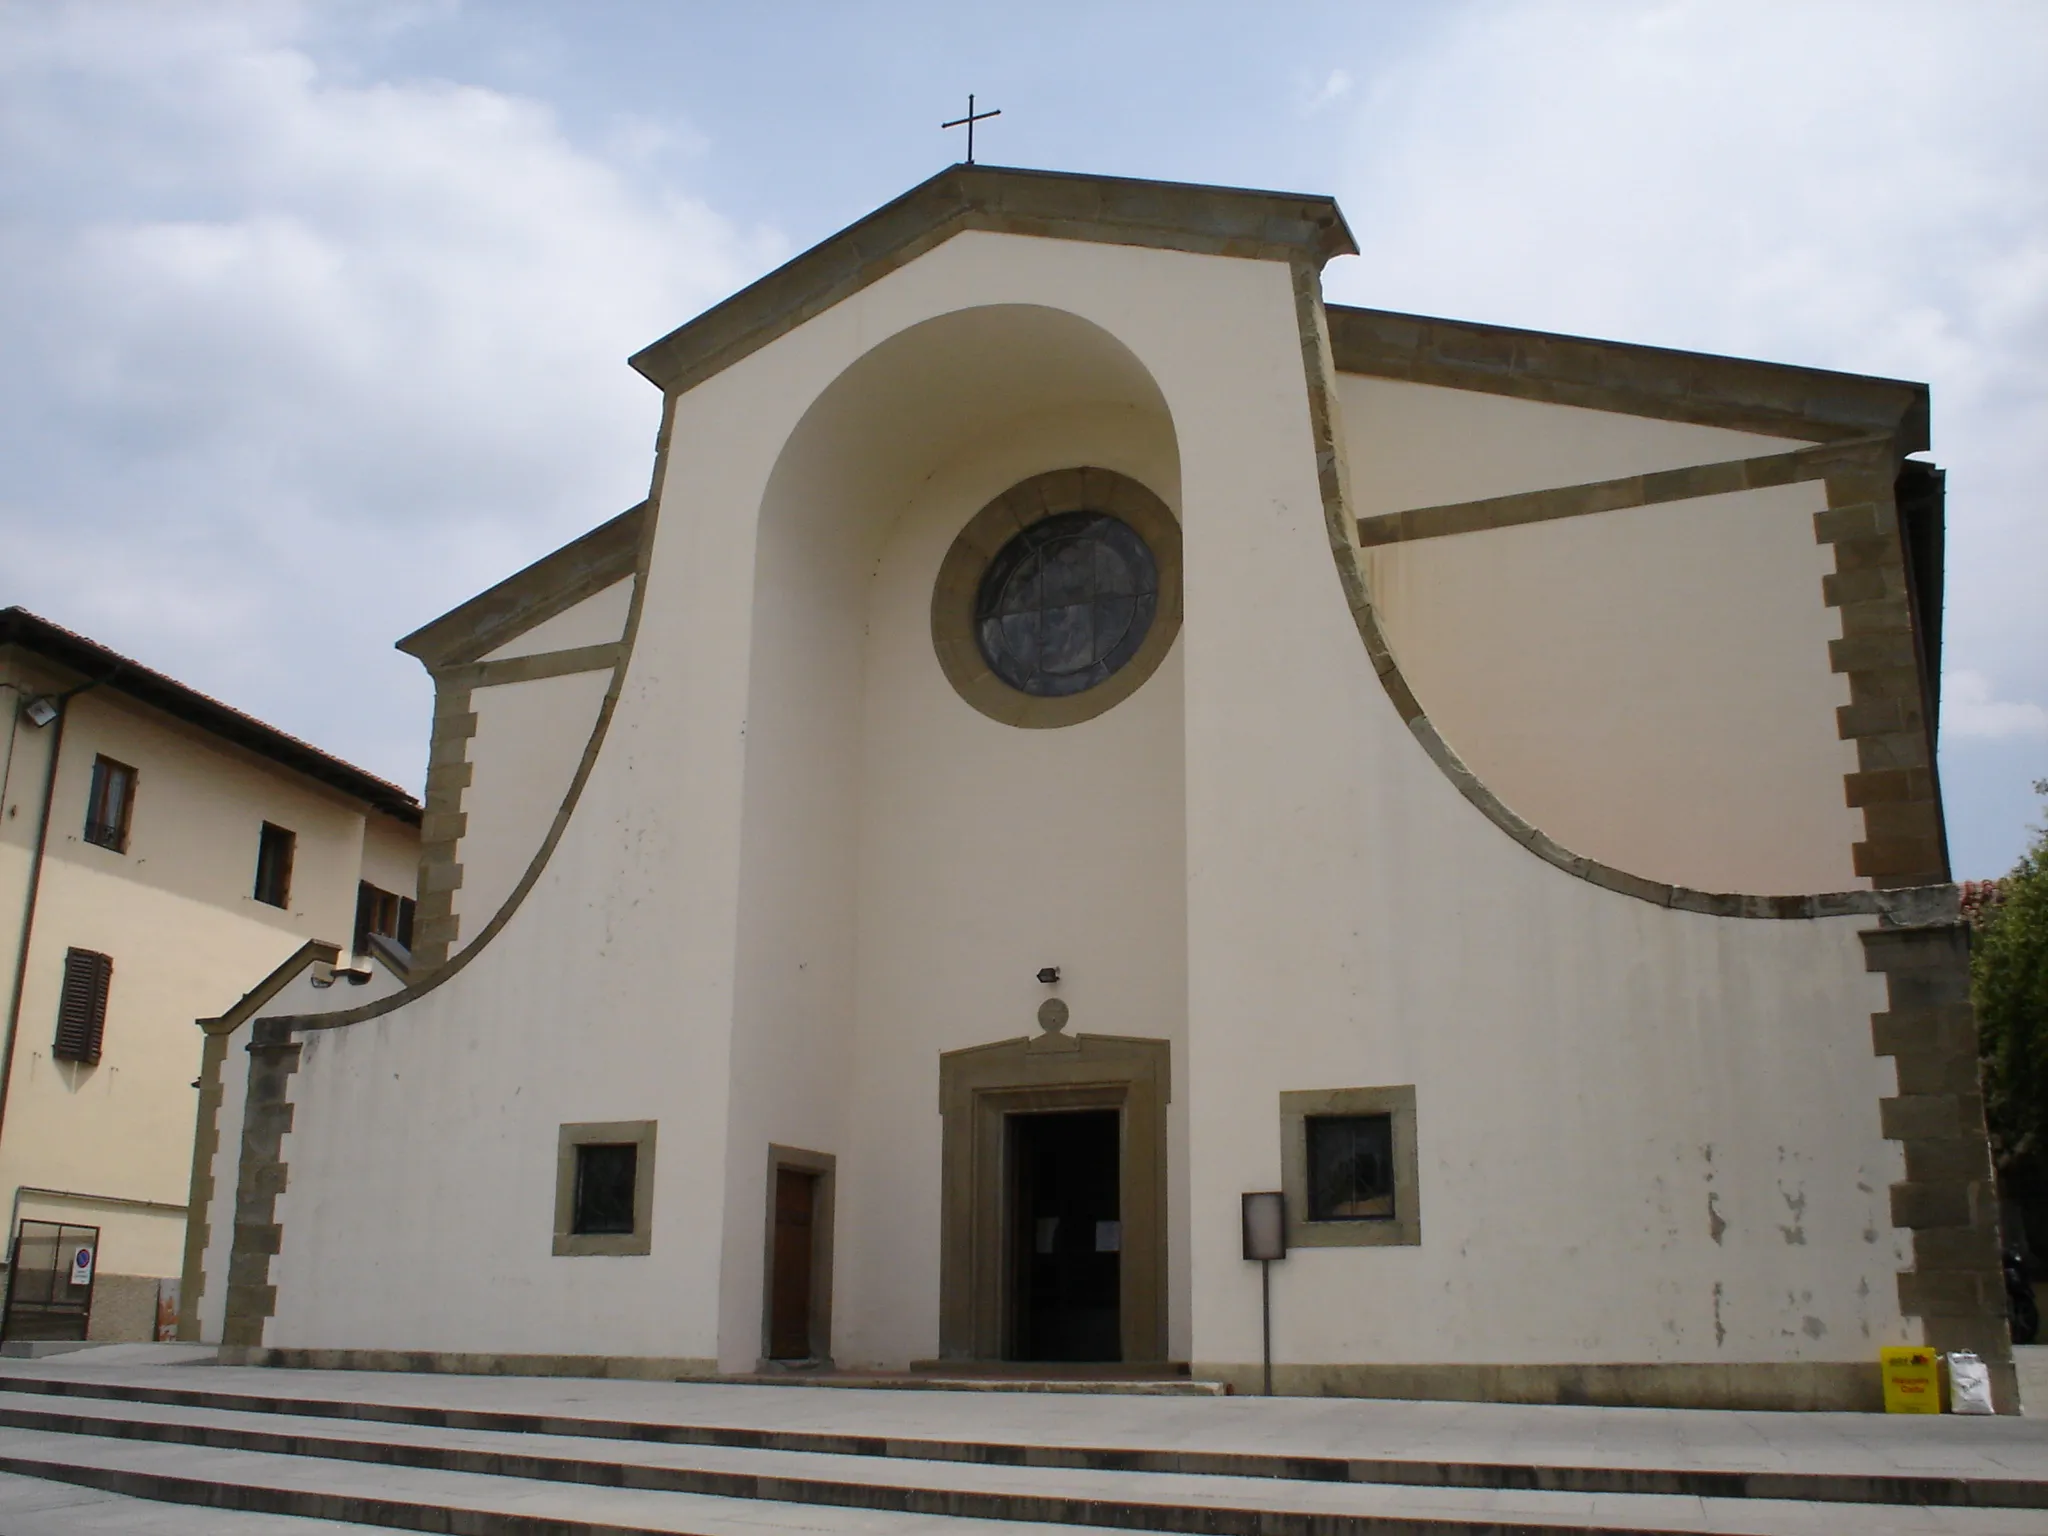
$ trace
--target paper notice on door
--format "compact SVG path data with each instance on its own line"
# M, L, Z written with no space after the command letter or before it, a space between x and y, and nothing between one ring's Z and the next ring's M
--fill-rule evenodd
M1058 1217L1041 1217L1036 1220L1035 1251L1039 1254L1050 1254L1054 1252L1059 1222Z
M1121 1236L1121 1221L1099 1221L1095 1223L1095 1251L1099 1253L1111 1253L1120 1252Z

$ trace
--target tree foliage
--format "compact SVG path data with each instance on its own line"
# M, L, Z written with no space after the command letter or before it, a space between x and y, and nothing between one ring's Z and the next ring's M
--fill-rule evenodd
M2048 825L2035 829L2033 840L2010 874L2002 880L1967 892L1965 907L1974 927L1972 950L1973 996L1977 1015L1987 1117L2001 1182L2011 1196L2038 1199L2048 1195ZM2048 796L2048 779L2035 782L2035 792Z

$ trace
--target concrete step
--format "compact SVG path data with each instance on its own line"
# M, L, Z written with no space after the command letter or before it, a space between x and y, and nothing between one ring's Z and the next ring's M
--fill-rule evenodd
M1292 1451L1216 1450L1123 1443L1114 1445L951 1439L763 1427L756 1425L526 1413L418 1402L334 1398L62 1379L0 1376L0 1422L37 1428L44 1420L9 1415L9 1404L36 1396L242 1413L523 1435L1017 1467L1252 1478L1328 1484L1383 1484L1430 1488L1927 1506L2048 1510L2048 1478L1956 1472L1861 1469L1795 1470L1713 1465L1671 1466L1642 1461L1515 1460L1315 1455ZM417 1384L423 1397L432 1393L430 1380L405 1377Z
M0 1531L7 1536L364 1536L361 1525L297 1517L175 1505L39 1478L0 1473Z
M1772 1499L1452 1488L955 1462L443 1427L97 1399L21 1401L0 1408L0 1469L158 1499L424 1530L508 1532L724 1531L734 1522L774 1528L1018 1531L1079 1526L1229 1536L1349 1536L1388 1532L1673 1536L1679 1532L1750 1536L1808 1536L1843 1529L1842 1505ZM1863 1505L1852 1517L1855 1530L1897 1536L2038 1536L2048 1526L2037 1509Z
M197 1452L185 1446L0 1429L0 1476L22 1476L123 1497L122 1507L99 1506L100 1519L135 1518L135 1501L151 1501L152 1523L107 1528L175 1536L317 1536L373 1527L478 1536L771 1536L775 1532L808 1536L1051 1536L1057 1527L846 1509L828 1509L613 1488L565 1487L510 1477L487 1477L392 1466L356 1467L305 1457L225 1451ZM270 1525L229 1524L230 1517L268 1519ZM50 1526L70 1536L89 1525Z

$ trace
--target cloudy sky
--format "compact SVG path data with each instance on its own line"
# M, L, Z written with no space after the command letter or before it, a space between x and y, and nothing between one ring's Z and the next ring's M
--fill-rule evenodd
M391 640L645 494L659 399L622 361L629 352L957 157L957 137L937 130L972 90L1003 111L979 143L987 162L1336 193L1364 249L1326 274L1333 300L1924 380L1933 385L1935 459L1949 470L1949 570L1943 763L1958 876L1997 874L2018 854L2048 761L2048 5L2035 0L1486 0L1385 3L686 3L682 0L424 0L323 4L0 0L0 605L17 601L416 789L422 777L430 688Z

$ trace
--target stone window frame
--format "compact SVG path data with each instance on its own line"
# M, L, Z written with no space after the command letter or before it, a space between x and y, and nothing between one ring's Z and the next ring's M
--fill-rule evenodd
M1411 1084L1317 1090L1283 1091L1279 1096L1282 1148L1282 1180L1289 1247L1420 1246L1421 1234L1415 1087ZM1309 1208L1307 1125L1309 1118L1384 1115L1391 1116L1396 1215L1391 1219L1309 1221L1306 1215Z
M657 1121L564 1123L558 1130L553 1251L554 1256L643 1256L650 1253ZM613 1234L581 1234L573 1231L577 1149L583 1145L632 1144L636 1146L633 1232Z
M931 637L943 673L960 697L981 714L1006 725L1030 729L1063 727L1096 718L1132 694L1152 676L1171 649L1182 623L1182 561L1180 524L1162 498L1140 482L1114 470L1086 466L1046 472L1021 481L984 506L957 535L941 563L932 594ZM988 565L1019 532L1049 517L1078 510L1105 513L1122 520L1148 544L1157 568L1158 598L1150 629L1131 659L1101 683L1076 694L1045 698L1023 693L994 674L981 652L973 608Z

